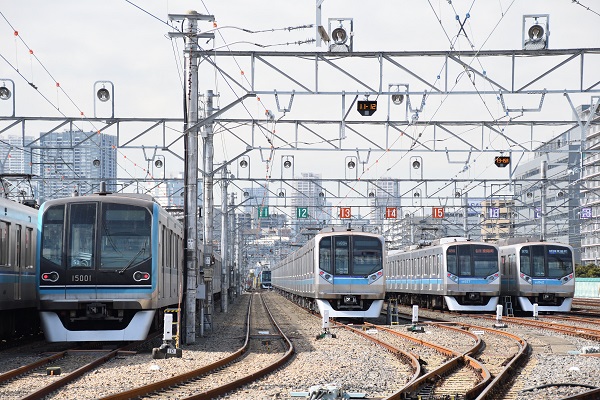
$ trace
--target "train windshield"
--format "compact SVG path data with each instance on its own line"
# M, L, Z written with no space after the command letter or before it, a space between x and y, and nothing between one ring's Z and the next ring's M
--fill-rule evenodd
M461 246L450 246L447 250L447 267L449 272L458 276L466 276L486 277L499 271L498 258L498 253L496 247L481 245L463 245Z
M100 241L102 258L100 264L102 269L120 269L127 268L140 263L150 258L151 254L150 240L151 236L151 214L146 208L142 207L123 204L109 204L104 207L101 220Z
M353 244L353 248L354 274L361 275L369 275L381 269L382 269L382 246L379 239L370 237L354 237Z
M319 268L325 272L332 273L336 275L355 275L366 276L383 269L383 256L382 243L378 238L363 236L354 236L340 235L337 236L322 238L319 243Z
M271 271L262 271L261 276L261 281L266 283L267 282L271 282Z
M525 246L520 249L520 272L533 277L561 278L572 273L573 273L573 259L571 250L566 247L550 245L539 245L535 246Z
M44 213L43 218L43 227L42 229L43 235L41 239L42 258L56 265L62 265L62 248L64 224L64 206L61 205L48 208Z

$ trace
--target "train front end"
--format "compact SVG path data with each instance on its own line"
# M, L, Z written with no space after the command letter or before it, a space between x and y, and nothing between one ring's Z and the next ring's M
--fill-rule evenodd
M444 284L444 299L449 310L454 311L493 312L498 304L500 293L500 279L498 247L493 244L469 242L457 242L444 246L445 271Z
M573 251L571 247L564 244L540 242L536 243L526 243L515 245L513 251L515 264L503 278L503 290L515 295L520 310L533 313L535 304L538 312L567 312L571 310L575 287L575 279Z
M383 267L385 251L384 240L381 236L361 232L345 231L327 235L321 234L315 236L315 250L314 254L316 282L316 301L321 315L328 313L329 317L336 318L377 318L380 314L383 304L385 287L384 282Z
M38 250L37 254L39 303L40 317L47 340L51 342L76 341L129 341L145 339L155 316L157 301L158 270L157 265L158 222L154 203L150 201L133 201L116 197L87 196L78 198L61 199L46 202L41 209L42 217L39 222Z

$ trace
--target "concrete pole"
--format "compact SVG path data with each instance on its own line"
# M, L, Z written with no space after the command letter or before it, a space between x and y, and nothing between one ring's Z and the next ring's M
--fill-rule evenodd
M235 275L233 267L237 264L235 254L235 238L233 235L236 230L235 212L233 212L232 215L228 215L229 226L228 231L231 235L229 243L229 266L227 270L227 288L231 287L230 286L230 282L235 282ZM233 207L230 209L234 210L233 206L235 202L235 193L231 193L231 197L230 204ZM230 294L232 301L236 291L232 291Z
M185 138L186 147L185 156L185 175L184 179L185 203L185 216L184 220L185 230L186 250L185 254L186 270L185 329L185 344L194 344L196 339L197 283L198 266L197 245L198 232L197 228L198 164L198 129L188 131ZM194 11L190 11L186 39L186 52L189 56L186 67L189 86L186 95L186 102L187 106L186 115L187 119L184 125L184 130L198 122L198 60L197 56L198 40L195 35L197 31L197 20L193 18L193 14L198 14Z
M214 212L214 199L213 195L214 183L214 178L213 174L214 168L214 155L213 132L212 123L207 123L204 127L203 133L204 165L205 176L203 185L204 191L204 257L203 263L204 267L204 281L206 289L205 320L212 329L212 321L213 303L212 299L213 285L213 269L212 265L213 253ZM206 101L205 117L209 117L214 112L213 105L213 90L207 90ZM204 319L201 326L204 328Z
M546 206L547 184L547 161L543 160L541 163L540 172L541 170L541 219L540 236L540 240L543 241L546 239L546 231L547 219L546 212L547 214Z
M229 267L230 263L228 253L228 206L227 202L228 198L227 189L228 191L227 169L225 166L222 171L222 185L221 206L222 210L221 217L221 271L218 272L221 274L221 304L222 312L228 312L228 284L227 286Z
M464 236L465 238L469 238L468 227L468 195L466 191L465 191L463 195L463 226Z

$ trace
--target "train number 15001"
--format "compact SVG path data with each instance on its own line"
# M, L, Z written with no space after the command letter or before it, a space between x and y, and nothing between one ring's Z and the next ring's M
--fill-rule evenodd
M72 281L75 282L91 282L92 280L92 275L90 274L78 274L72 276Z

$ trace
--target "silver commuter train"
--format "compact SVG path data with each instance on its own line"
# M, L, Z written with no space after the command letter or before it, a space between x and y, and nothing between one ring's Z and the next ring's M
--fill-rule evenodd
M114 194L103 192L94 195L51 200L44 203L40 210L37 258L37 278L40 318L47 340L51 342L74 341L132 341L145 339L151 327L156 328L162 324L164 308L177 307L181 297L184 248L182 223L172 216L148 195L130 194ZM220 274L215 274L213 285L214 291L220 291Z
M323 315L326 310L331 318L377 318L380 314L383 305L384 289L383 263L385 258L385 239L380 235L350 230L336 231L329 228L320 232L299 249L271 268L272 287L285 293L294 300Z
M524 238L518 238L500 243L500 256L502 280L501 287L501 293L503 297L510 296L511 303L518 310L530 312L534 310L534 304L538 304L538 311L545 312L566 312L570 311L575 290L575 266L573 248L569 245L558 243L534 241Z
M36 307L35 271L35 257L37 222L38 211L35 207L19 203L2 197L0 201L0 339L5 339L27 333L39 332L39 325Z
M389 252L385 268L386 282L386 298L396 300L401 304L418 305L430 308L443 309L454 311L465 311L484 312L495 311L499 301L500 291L499 259L498 246L488 243L471 241L461 237L449 237L436 240L430 246L416 247Z

